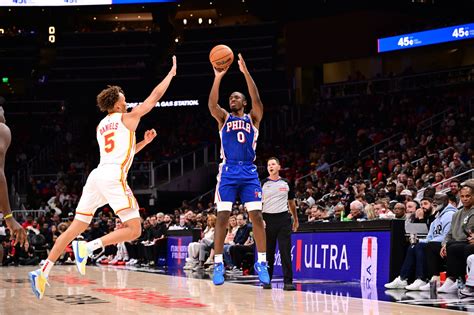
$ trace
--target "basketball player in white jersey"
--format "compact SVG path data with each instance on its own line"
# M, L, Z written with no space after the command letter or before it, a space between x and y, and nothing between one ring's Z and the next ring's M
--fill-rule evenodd
M124 93L119 86L110 86L97 96L98 107L109 114L99 123L96 132L100 150L100 162L98 167L91 172L83 189L82 195L76 210L75 219L66 231L58 237L43 267L28 274L34 294L40 299L43 297L49 273L55 262L71 241L75 257L76 264L80 273L84 276L87 259L96 250L112 244L133 240L139 237L141 233L141 225L137 202L127 183L127 173L132 163L134 154L139 152L156 137L155 129L146 131L143 141L136 143L135 136L135 131L142 117L152 110L166 91L176 73L176 57L173 55L173 65L167 76L154 89L146 100L130 112L127 112ZM87 243L83 241L72 241L88 227L96 210L107 203L112 207L116 215L120 217L124 227L100 238Z

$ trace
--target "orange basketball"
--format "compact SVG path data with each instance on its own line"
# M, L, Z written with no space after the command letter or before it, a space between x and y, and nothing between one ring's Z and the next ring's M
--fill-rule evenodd
M234 59L234 55L233 52L230 47L221 44L212 48L210 52L209 58L211 63L216 70L220 71L224 70L229 67L232 63Z

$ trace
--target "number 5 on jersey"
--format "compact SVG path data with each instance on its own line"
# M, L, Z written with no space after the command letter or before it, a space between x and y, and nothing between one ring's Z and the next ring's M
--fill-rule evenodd
M105 144L104 148L106 153L108 153L112 152L115 146L115 143L113 138L114 134L114 132L110 132L112 133L106 134L104 137L105 140Z

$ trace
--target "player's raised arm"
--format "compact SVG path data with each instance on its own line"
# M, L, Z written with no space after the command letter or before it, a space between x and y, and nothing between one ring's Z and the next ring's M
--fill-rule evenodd
M227 111L218 105L220 83L228 68L222 71L219 71L213 68L215 76L209 97L208 104L209 109L212 116L218 121L219 125L219 129L222 127L228 114Z
M239 52L238 56L239 58L238 62L240 71L243 73L246 81L249 93L252 103L252 109L250 115L255 126L258 128L261 120L263 116L263 104L261 101L259 94L258 89L253 79L248 70L244 60L241 54Z
M177 65L175 56L172 57L173 64L170 71L167 75L153 90L143 103L134 108L131 112L124 115L124 121L130 119L139 119L145 115L153 109L158 101L159 101L164 94L168 88L170 84L172 79L176 74Z

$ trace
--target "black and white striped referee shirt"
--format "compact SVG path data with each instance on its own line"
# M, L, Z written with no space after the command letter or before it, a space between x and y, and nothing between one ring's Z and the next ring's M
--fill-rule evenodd
M262 180L262 184L263 206L262 213L274 214L288 211L288 200L293 200L295 197L294 191L287 179L281 177L277 180L272 180L268 177Z

